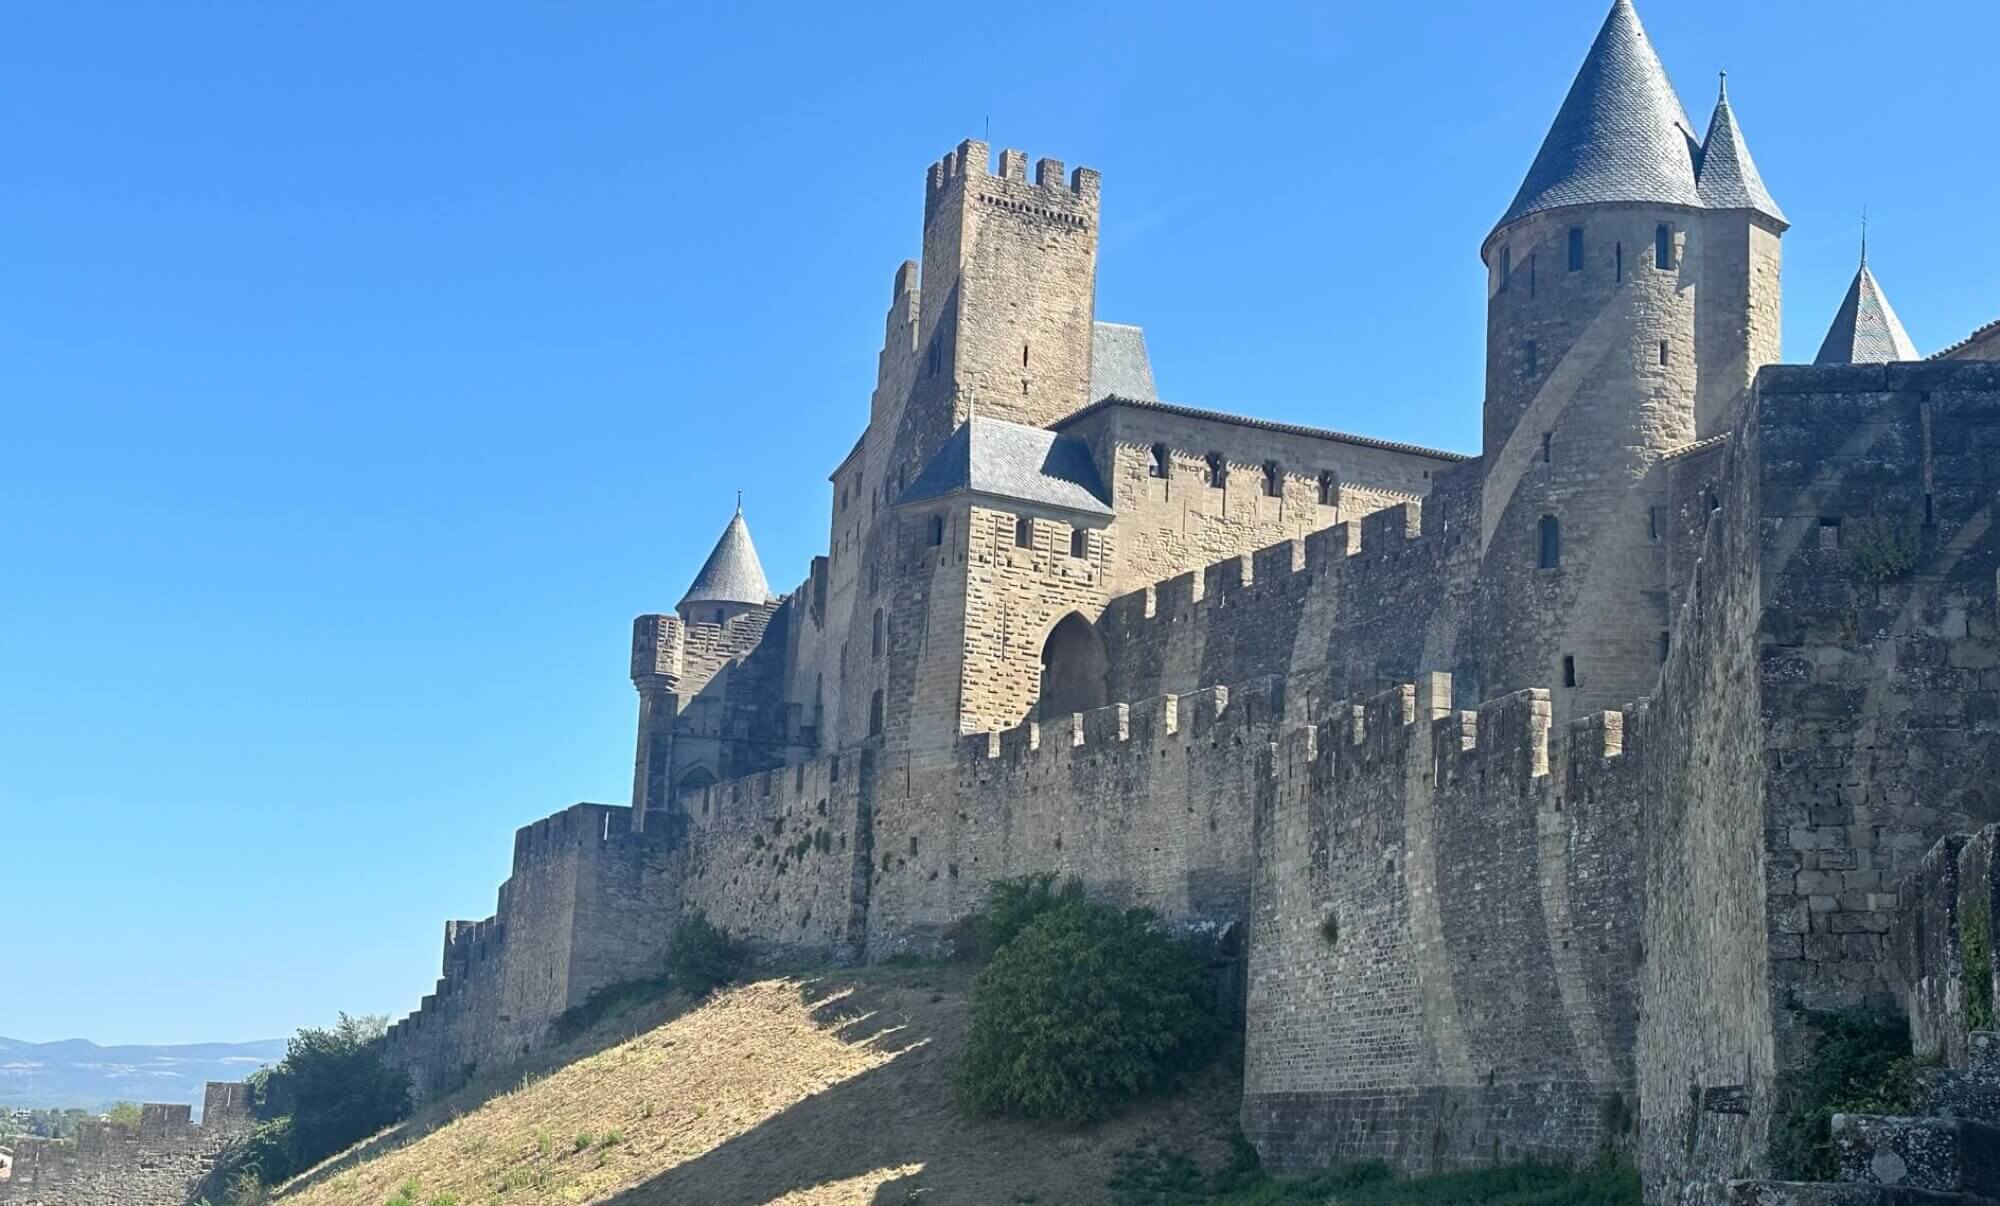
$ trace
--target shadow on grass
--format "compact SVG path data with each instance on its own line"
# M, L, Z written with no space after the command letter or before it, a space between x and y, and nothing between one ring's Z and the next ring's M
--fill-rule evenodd
M497 1073L474 1076L464 1087L419 1107L409 1117L284 1183L281 1190L289 1195L311 1188L359 1165L404 1147L474 1111L496 1098L518 1090L569 1065L624 1042L692 1011L700 1002L663 986L653 998L638 1002L603 1019L567 1041L537 1049Z

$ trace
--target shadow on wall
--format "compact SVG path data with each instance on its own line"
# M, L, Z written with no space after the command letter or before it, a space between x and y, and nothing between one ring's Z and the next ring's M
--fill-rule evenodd
M1108 659L1103 641L1097 629L1081 613L1072 612L1057 623L1046 639L1041 655L1042 677L1041 697L1032 715L1039 718L1061 717L1106 706Z

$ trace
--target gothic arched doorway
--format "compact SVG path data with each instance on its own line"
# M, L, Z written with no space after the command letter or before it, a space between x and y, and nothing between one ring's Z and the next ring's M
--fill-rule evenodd
M1041 654L1042 672L1040 698L1034 713L1039 718L1058 717L1106 705L1107 658L1101 638L1092 624L1079 613L1071 613L1056 624L1047 637Z

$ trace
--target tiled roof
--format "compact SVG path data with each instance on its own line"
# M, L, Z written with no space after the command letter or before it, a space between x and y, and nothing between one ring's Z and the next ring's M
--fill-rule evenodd
M1093 325L1090 398L1094 400L1113 395L1151 399L1157 396L1143 330L1138 326L1098 322Z
M1574 81L1516 197L1496 226L1503 226L1530 214L1574 205L1626 201L1701 206L1694 167L1698 151L1688 117L1629 0L1616 0Z
M1945 359L1989 337L2000 335L2000 319L1978 327L1966 337L1933 354L1932 359Z
M1921 357L1864 259L1815 358L1814 364L1856 364L1919 360Z
M691 603L729 602L761 604L770 601L768 583L739 507L678 606L684 607Z
M1473 459L1464 454L1310 427L1248 417L1222 412L1194 408L1147 399L1114 396L1104 398L1056 423L1053 428L1058 431L1088 416L1113 407L1152 411L1192 418L1353 444L1359 446L1431 457L1445 462L1456 463Z
M975 416L956 430L898 499L899 505L965 492L980 494L1095 515L1111 515L1110 499L1085 441L1049 430Z
M1698 167L1698 193L1703 206L1721 210L1746 209L1755 211L1784 223L1786 219L1764 184L1736 123L1727 95L1725 77L1714 113L1709 124Z

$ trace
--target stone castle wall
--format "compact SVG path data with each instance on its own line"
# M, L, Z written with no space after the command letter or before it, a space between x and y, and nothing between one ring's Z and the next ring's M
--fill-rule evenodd
M14 1154L11 1176L0 1180L0 1204L7 1206L183 1206L224 1150L252 1127L247 1085L212 1081L206 1088L202 1121L195 1124L188 1105L145 1104L137 1128L126 1129L98 1120L83 1122L75 1138L62 1140L27 1138L12 1139Z

